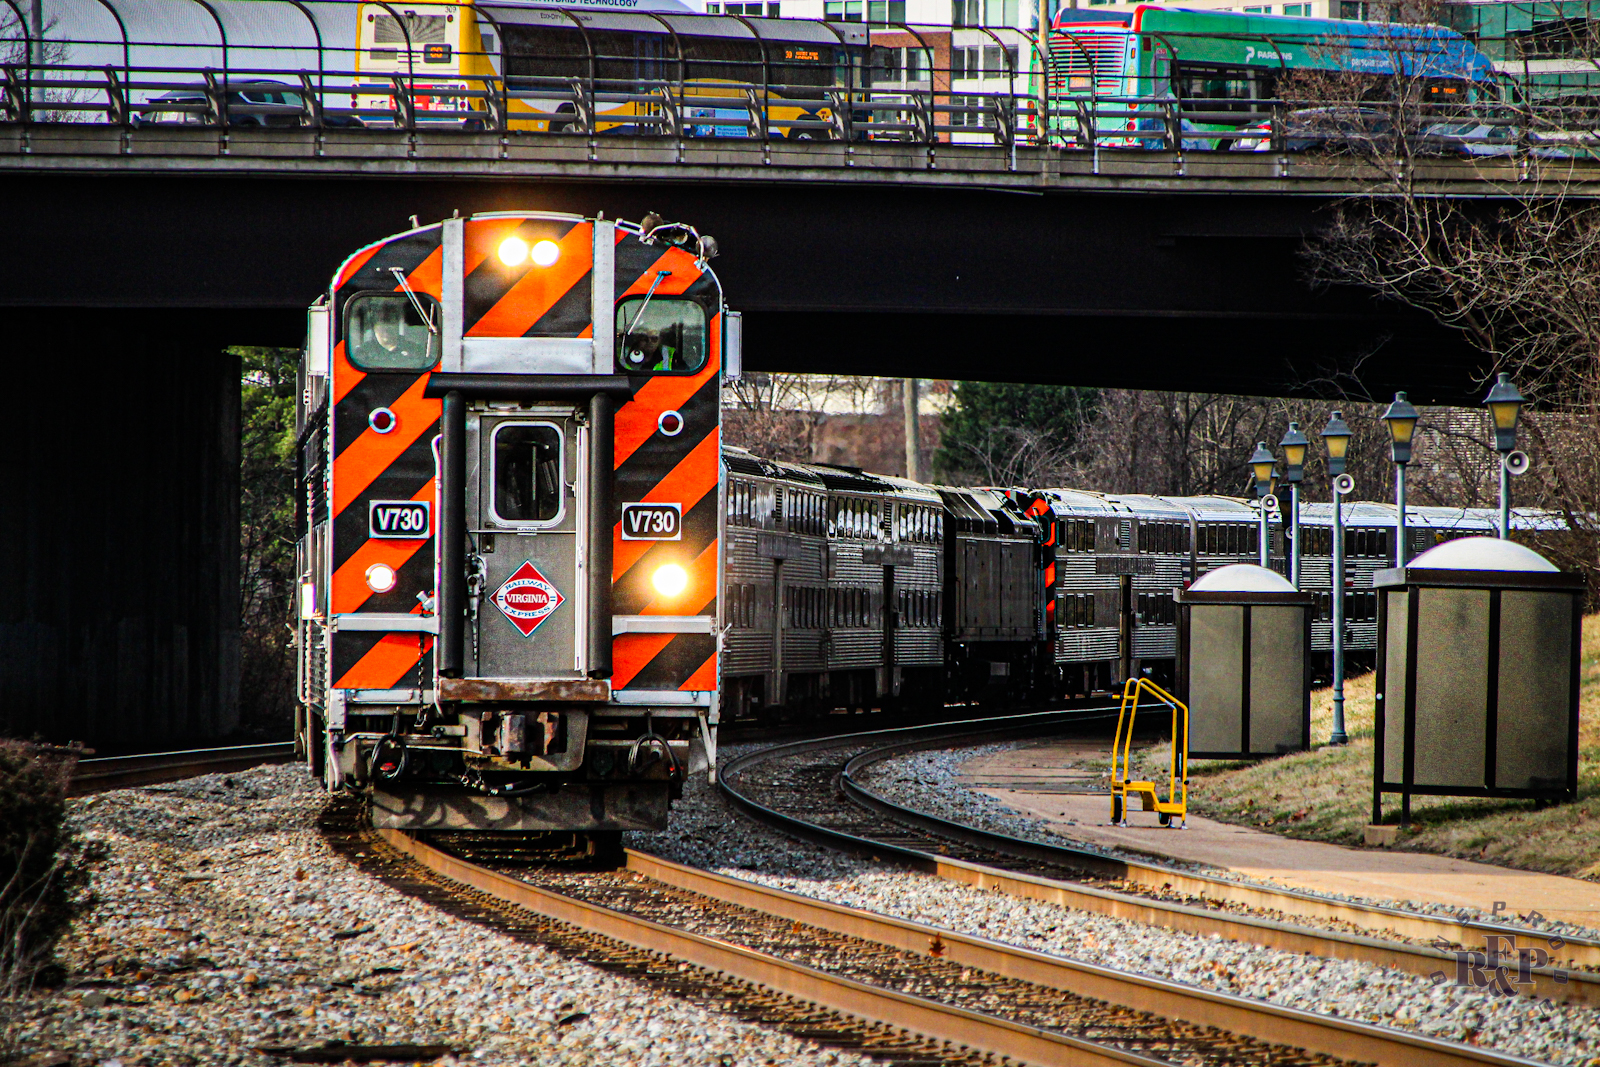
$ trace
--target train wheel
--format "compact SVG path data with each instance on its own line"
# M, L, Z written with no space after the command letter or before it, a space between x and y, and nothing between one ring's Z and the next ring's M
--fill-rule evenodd
M596 865L608 867L619 867L626 863L621 831L593 831L588 834L589 856Z
M1111 823L1120 823L1123 819L1123 798L1119 795L1113 795L1111 803Z
M1170 826L1171 822L1171 816L1167 813L1158 813L1158 822L1163 826Z

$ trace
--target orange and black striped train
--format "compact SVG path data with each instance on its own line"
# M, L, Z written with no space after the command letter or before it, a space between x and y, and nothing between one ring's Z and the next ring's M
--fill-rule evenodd
M377 826L579 833L589 840L625 829L661 827L691 759L715 752L719 546L719 387L726 359L737 358L738 325L707 262L716 252L711 238L651 216L637 224L541 212L515 212L450 219L379 240L349 257L310 312L298 423L298 737L308 763L330 785L366 789Z

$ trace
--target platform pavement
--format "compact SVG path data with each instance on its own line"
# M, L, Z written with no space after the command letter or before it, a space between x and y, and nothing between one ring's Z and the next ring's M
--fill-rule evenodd
M1384 900L1402 900L1470 907L1492 912L1499 901L1507 918L1535 910L1549 918L1600 929L1600 884L1423 853L1352 847L1295 839L1192 815L1185 830L1160 827L1154 813L1132 811L1127 828L1110 825L1106 773L1111 755L1108 745L1081 741L1049 741L978 756L961 767L962 783L1049 824L1052 832L1078 840L1227 869L1294 888Z

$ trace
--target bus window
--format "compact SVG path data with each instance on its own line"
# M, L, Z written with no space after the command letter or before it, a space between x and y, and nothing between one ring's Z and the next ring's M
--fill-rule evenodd
M1276 79L1272 72L1245 67L1230 67L1181 63L1175 64L1173 81L1178 98L1186 103L1201 104L1208 110L1235 112L1251 112L1255 110L1254 100L1270 99Z
M439 343L434 324L438 321L437 307L430 297L420 294L374 294L360 294L350 301L347 312L346 357L353 366L366 370L395 370L418 371L431 368L439 359Z
M618 361L622 370L632 373L692 374L698 372L705 364L707 357L707 318L704 309L694 302L680 299L632 297L618 304L616 319Z

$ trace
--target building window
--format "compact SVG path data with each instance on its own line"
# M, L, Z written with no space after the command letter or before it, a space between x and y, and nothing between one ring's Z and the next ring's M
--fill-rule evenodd
M824 13L827 20L846 22L862 22L862 0L826 0Z
M1596 37L1596 23L1592 20L1580 17L1553 20L1540 23L1527 30L1513 31L1510 36L1515 44L1517 57L1524 59L1546 59L1585 58L1593 54Z
M1285 16L1312 17L1312 5L1308 3L1297 3L1295 4L1285 4L1283 10Z
M905 0L868 0L868 21L877 25L893 24L900 25L905 23Z
M952 0L951 26L955 27L976 26L981 25L981 13L980 0Z
M1270 5L1268 6L1246 6L1242 8L1242 12L1248 14L1264 14L1269 15L1273 12Z

